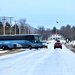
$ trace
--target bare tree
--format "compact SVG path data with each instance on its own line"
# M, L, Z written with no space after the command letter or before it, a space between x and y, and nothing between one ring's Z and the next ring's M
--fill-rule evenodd
M16 24L15 23L13 27L12 28L12 32L13 30L12 34L16 34L14 35L19 34L19 26Z
M0 35L3 35L3 25L1 21L0 24Z
M48 27L47 31L43 26L39 27L38 28L38 34L41 34L43 40L47 40L51 32L51 31Z
M62 26L60 30L60 34L64 36L66 40L67 39L72 40L73 38L73 30L69 24L66 26Z
M8 34L9 36L10 32L10 24L7 22L6 21L5 28L5 34Z
M21 33L22 34L26 33L23 31L25 31L26 19L21 19L19 20Z

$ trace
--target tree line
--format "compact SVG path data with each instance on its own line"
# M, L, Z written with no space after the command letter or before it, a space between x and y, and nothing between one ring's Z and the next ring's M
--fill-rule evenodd
M72 26L68 24L69 25L64 26L63 25L59 31L59 33L65 37L65 39L69 39L71 42L71 40L75 40L75 26L70 27Z
M71 40L75 40L75 26L70 27L72 26L68 24L66 26L62 26L60 27L62 28L58 29L55 27L53 27L53 29L48 28L48 29L43 28L45 27L40 27L39 26L38 31L43 37L43 39L47 39L50 35L51 34L58 34L62 35L65 39L66 41L67 39L71 41Z
M0 35L8 35L21 34L27 34L36 33L38 31L30 25L26 23L26 19L20 19L17 23L15 20L15 24L11 25L8 21L4 23L2 22L4 21L0 21ZM36 31L35 32L35 30L36 30Z
M20 34L41 34L43 39L46 40L47 40L51 33L52 34L56 34L57 33L61 35L66 39L73 40L75 40L75 26L70 27L72 26L68 24L69 25L63 26L59 29L58 29L55 27L52 28L54 29L47 28L46 30L44 26L38 26L38 28L35 28L30 25L26 23L26 19L20 19L18 23L14 22L16 23L13 25L12 25L8 22L9 21L5 22L5 26L3 22L0 22L0 35L4 35L4 28L5 30L5 35L9 35Z

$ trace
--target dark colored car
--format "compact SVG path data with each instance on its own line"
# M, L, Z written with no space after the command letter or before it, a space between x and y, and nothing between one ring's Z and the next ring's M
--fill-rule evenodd
M62 48L62 44L60 42L56 42L54 45L54 49L59 48L63 49Z

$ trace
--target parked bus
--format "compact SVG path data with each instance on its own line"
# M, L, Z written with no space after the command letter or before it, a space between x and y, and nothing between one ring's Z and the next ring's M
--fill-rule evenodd
M9 49L9 50L12 49L23 48L27 48L31 49L34 48L36 49L46 47L48 46L44 46L42 42L42 39L40 34L25 34L21 35L23 34L19 34L17 35L4 35L0 36L0 49L6 50Z

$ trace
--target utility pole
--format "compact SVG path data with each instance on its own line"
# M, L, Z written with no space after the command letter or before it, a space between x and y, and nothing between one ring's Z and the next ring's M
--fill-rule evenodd
M15 18L13 17L8 17L10 20L10 36L12 33L11 29L12 31L12 29L11 25L12 27L12 18Z
M26 24L27 28L27 34L30 34L30 25L28 24Z
M3 34L5 35L5 23L6 17L1 17L3 21L3 31L4 33Z
M21 34L21 26L19 26L19 34Z
M16 34L16 19L15 21L15 36Z

